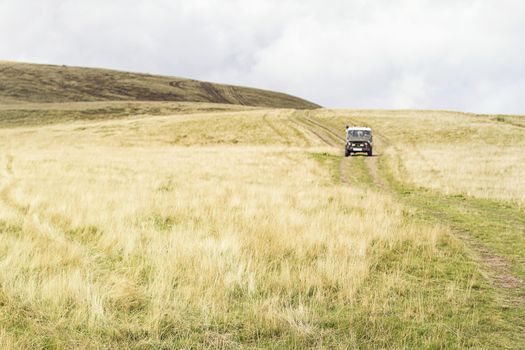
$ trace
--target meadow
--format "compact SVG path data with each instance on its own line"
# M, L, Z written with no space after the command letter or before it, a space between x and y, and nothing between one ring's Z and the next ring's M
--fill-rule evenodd
M3 106L0 135L0 348L82 349L105 348L255 348L523 348L523 334L525 237L519 235L525 224L520 218L524 203L525 132L519 117L479 116L446 112L270 109L190 103L85 102L61 104ZM376 157L344 158L335 133L344 134L344 124L368 125L376 131ZM458 202L457 210L497 213L499 217L484 216L485 231L452 211ZM490 225L505 223L506 218L517 219L500 227L507 236L495 237ZM487 256L502 260L504 269L487 262ZM502 276L517 282L509 286L499 282ZM333 142L321 136L330 128ZM326 130L307 120L326 126Z

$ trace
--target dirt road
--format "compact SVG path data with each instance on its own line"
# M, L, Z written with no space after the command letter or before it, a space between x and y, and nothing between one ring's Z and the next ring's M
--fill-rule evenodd
M328 145L340 149L343 154L344 150L344 146L346 141L344 130L338 128L323 122L307 113L293 116L292 120L297 123L300 124ZM381 189L386 189L386 183L379 173L378 164L378 158L381 154L376 154L371 157L366 157L365 162L366 166L375 186ZM340 161L340 172L341 182L349 184L350 183L348 174L351 170L351 165L352 157L346 157ZM376 144L380 148L388 143L382 136L375 136Z
M428 213L441 223L449 224L455 234L465 245L486 272L492 282L500 291L500 297L508 304L523 303L521 297L516 298L509 290L521 289L523 282L512 273L508 259L496 253L485 244L473 238L469 233L472 229L463 227L448 221L452 220L446 212L435 211L435 207L425 205L416 199L417 193L416 197L406 198L408 204ZM292 117L293 121L301 125L328 145L340 149L343 154L345 141L344 130L319 119L306 112ZM389 139L378 130L374 130L374 145L377 153L372 157L366 157L364 161L369 176L376 189L396 194L396 190L389 185L381 173L378 161L384 148L396 146ZM340 179L342 183L351 184L350 175L352 171L352 164L357 156L341 158L340 166ZM445 200L447 205L454 206L453 202L440 197L441 201ZM358 121L347 118L348 122L358 125ZM478 211L483 208L473 206ZM465 206L465 202L460 205Z

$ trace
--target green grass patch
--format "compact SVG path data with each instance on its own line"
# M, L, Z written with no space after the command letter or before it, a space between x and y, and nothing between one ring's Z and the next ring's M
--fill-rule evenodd
M403 240L389 249L379 247L371 253L376 255L372 273L359 290L357 301L347 308L334 309L332 314L327 315L325 320L334 338L342 343L351 344L356 348L394 348L460 349L471 348L516 348L516 344L524 344L518 333L523 322L519 318L525 311L521 306L510 309L501 302L499 292L485 276L485 272L467 248L454 236L443 234L435 245ZM407 216L406 220L424 225L448 225L455 230L476 229L480 219L460 210L471 200L461 196L447 198L442 196L441 201L436 201L434 193L406 185L396 181L391 174L384 159L379 159L379 169L397 196L402 197L408 208L416 208L415 212ZM310 156L330 170L333 180L341 176L339 162L343 161L342 174L353 184L367 188L374 188L375 184L368 170L366 157L354 157L346 159L322 153L317 153ZM504 204L475 200L478 215L484 215L482 209L491 211L486 220L506 217L507 210L514 210L511 220L520 222L519 211ZM501 249L513 246L507 242L501 242ZM449 215L453 212L458 215L444 219L442 215ZM508 226L502 226L500 230L508 230ZM487 234L493 226L487 225ZM336 346L336 342L324 345ZM518 239L513 235L511 239Z
M369 173L368 169L365 163L367 160L367 156L357 155L347 159L349 164L345 167L346 175L351 182L357 185L364 186L370 188L374 187L374 181L372 177Z
M525 348L525 336L521 330L525 329L525 321L523 317L525 313L525 292L523 285L511 288L495 283L502 271L523 281L525 276L525 216L522 210L507 203L469 197L462 195L447 195L399 181L393 175L388 167L386 159L382 159L379 164L380 171L397 197L411 207L417 209L413 220L447 226L462 238L463 249L468 255L463 262L449 261L457 268L451 272L459 280L463 280L460 264L475 265L477 270L485 277L481 279L477 277L479 289L483 290L482 294L474 293L474 303L470 312L458 317L472 318L475 314L482 324L483 333L491 336L482 337L486 343L479 343L479 347L496 348ZM491 266L490 260L495 260L507 266ZM404 172L401 162L397 162L400 172Z
M355 307L352 323L359 348L375 349L380 348L396 349L407 348L430 349L501 348L508 347L513 342L511 337L493 337L494 334L505 335L513 328L497 311L489 285L484 280L477 267L463 249L451 238L444 235L437 243L437 247L406 241L401 242L388 251L379 246L378 252L387 252L377 256L377 262L370 277L360 290L357 303L368 307Z

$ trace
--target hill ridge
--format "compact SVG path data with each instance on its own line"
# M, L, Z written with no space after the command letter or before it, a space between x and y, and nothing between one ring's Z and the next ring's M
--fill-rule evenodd
M0 103L28 103L111 101L162 101L185 102L201 102L231 104L256 107L310 109L319 108L319 105L289 94L254 88L208 82L172 76L167 76L130 72L101 68L78 67L62 65L36 64L6 61L0 61Z

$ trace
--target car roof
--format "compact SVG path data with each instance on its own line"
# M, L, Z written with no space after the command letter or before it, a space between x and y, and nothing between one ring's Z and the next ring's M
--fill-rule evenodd
M365 127L350 127L346 129L349 130L356 130L371 131L371 128Z

